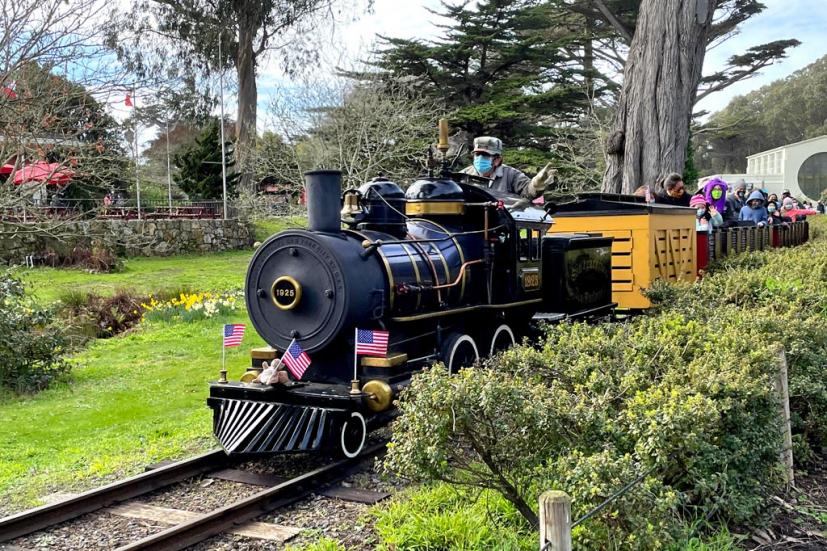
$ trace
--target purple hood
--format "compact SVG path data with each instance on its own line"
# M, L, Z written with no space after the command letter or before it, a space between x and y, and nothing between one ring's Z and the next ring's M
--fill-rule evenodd
M718 212L724 213L726 205L726 194L727 186L726 182L716 177L708 181L703 188L704 195L707 203L714 205ZM712 190L717 187L720 188L722 192L720 199L712 199Z

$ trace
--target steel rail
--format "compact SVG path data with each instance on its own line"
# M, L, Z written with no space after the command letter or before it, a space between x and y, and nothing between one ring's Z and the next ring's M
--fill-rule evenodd
M115 551L134 551L147 549L172 551L180 550L226 531L231 528L301 499L320 487L344 478L358 464L385 451L386 443L381 443L370 447L357 457L339 460L335 462L298 476L239 501L207 513L192 521L178 525L130 544L120 547Z
M69 499L27 510L0 520L0 542L9 540L34 532L97 510L118 502L136 497L226 465L230 461L224 450L215 450L207 453L157 468L80 494Z

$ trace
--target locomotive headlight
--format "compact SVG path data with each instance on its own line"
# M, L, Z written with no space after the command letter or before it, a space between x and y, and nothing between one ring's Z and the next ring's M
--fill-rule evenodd
M302 293L302 288L300 283L294 278L288 275L284 275L277 278L273 283L271 287L271 298L274 305L281 310L290 310L296 307L299 303Z

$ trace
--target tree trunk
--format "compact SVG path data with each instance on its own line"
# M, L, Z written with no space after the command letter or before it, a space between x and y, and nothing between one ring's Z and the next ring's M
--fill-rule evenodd
M667 173L683 171L686 155L692 109L698 85L702 76L702 68L716 0L643 0L637 25L624 71L624 81L615 118L613 130L606 143L606 167L602 188L604 192L631 193L640 185L655 185Z
M247 22L244 17L239 20L239 40L236 64L238 83L238 109L236 126L237 142L235 147L236 169L240 174L238 189L250 190L252 186L252 176L250 172L249 162L255 146L256 136L256 119L257 97L256 72L256 60L253 43L258 28L251 22Z

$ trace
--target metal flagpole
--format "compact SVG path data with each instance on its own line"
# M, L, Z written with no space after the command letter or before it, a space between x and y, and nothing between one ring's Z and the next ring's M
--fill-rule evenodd
M355 329L354 340L354 374L353 379L351 382L351 387L350 394L361 394L361 390L359 389L358 370L358 328L353 328Z
M137 214L138 220L141 220L141 210L140 189L140 185L138 167L138 132L137 109L137 98L135 93L135 89L133 86L133 107L134 125L133 129L134 135L134 154L136 185Z
M224 342L226 330L226 325L222 325L221 339L222 359L222 367L220 371L219 383L225 383L229 381L227 381L226 360L226 348Z
M168 179L168 191L169 211L170 217L172 214L172 207L171 184L171 169L170 156L169 133L169 120L167 116L166 125L166 149L167 157Z
M219 33L218 46L219 68L220 90L220 129L221 151L222 180L223 198L223 219L227 220L227 195L226 166L225 159L226 155L225 148L224 125L224 104L223 81L223 62L221 46L221 33Z

